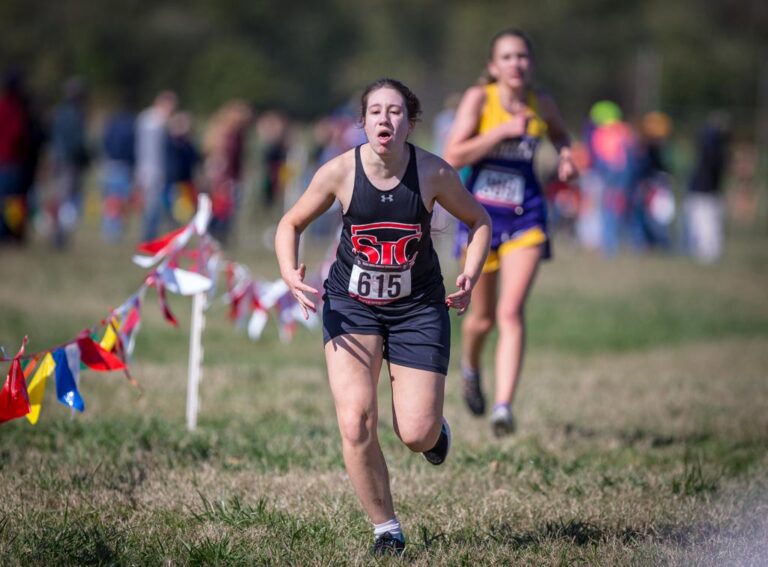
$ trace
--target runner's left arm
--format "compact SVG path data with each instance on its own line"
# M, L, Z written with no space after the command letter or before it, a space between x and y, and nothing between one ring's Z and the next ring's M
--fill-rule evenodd
M558 153L558 178L562 181L569 181L576 177L578 173L572 158L570 143L570 138L559 110L554 100L549 95L539 94L539 105L542 117L547 124L548 130L548 136Z
M457 172L443 160L434 156L431 177L435 186L434 199L451 214L468 226L470 231L463 270L456 280L456 284L459 289L446 297L446 305L457 309L460 315L466 311L471 297L471 292L479 277L488 254L491 234L491 220L486 211L464 187Z

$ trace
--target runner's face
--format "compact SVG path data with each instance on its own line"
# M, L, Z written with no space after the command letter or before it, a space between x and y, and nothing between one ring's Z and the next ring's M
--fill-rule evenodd
M530 53L524 40L515 36L505 36L497 40L494 47L493 56L489 64L489 72L498 82L513 88L522 88L528 85L532 69L532 62Z
M405 102L401 94L393 88L384 87L370 93L367 100L364 128L368 141L376 153L387 153L404 145L412 127L408 119Z

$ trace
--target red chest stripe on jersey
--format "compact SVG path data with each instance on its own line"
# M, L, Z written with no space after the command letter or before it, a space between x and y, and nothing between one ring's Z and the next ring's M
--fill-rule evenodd
M407 263L406 246L413 240L420 241L422 234L420 224L412 224L389 222L380 222L360 225L351 225L351 240L356 252L362 254L369 263L380 265L403 265ZM405 235L396 240L380 240L376 232L383 229L405 231Z

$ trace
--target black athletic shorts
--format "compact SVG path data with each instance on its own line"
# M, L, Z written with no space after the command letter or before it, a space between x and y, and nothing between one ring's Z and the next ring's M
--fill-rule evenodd
M406 309L388 310L386 306L379 307L362 303L348 296L326 293L324 297L323 316L323 332L324 344L333 339L345 334L376 335L383 337L383 357L391 362L402 366L435 372L446 376L450 357L450 322L447 306L443 303L432 302L412 305Z

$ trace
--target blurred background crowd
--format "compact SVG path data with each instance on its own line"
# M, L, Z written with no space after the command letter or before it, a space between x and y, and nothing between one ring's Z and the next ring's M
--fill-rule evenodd
M762 2L743 0L732 2L629 2L606 13L597 0L548 7L535 14L492 0L480 4L426 0L362 7L350 1L300 2L302 9L287 14L277 3L228 2L226 10L203 0L182 9L170 3L120 2L108 9L90 0L75 0L67 10L56 6L30 19L31 4L10 0L1 10L0 61L3 71L0 99L0 248L45 239L62 252L74 247L79 224L90 218L99 223L104 243L151 239L191 218L199 191L212 195L213 233L224 245L236 245L237 228L261 231L297 198L316 169L325 161L365 140L358 125L356 89L381 75L395 76L410 85L425 104L425 116L412 141L439 154L462 91L480 75L487 57L487 39L502 25L519 25L533 36L537 82L558 99L573 138L579 178L571 184L558 183L553 176L554 153L545 146L537 157L538 171L549 202L553 229L563 237L608 257L631 251L684 254L706 264L721 258L728 229L766 232L768 187L768 11ZM310 230L329 233L336 227L337 209Z

